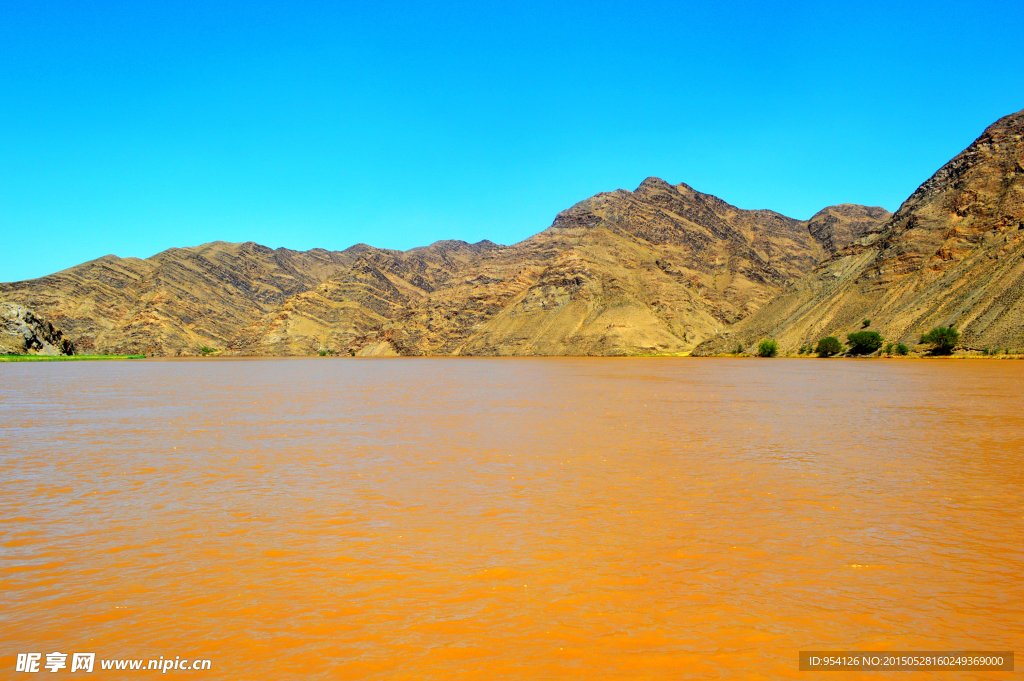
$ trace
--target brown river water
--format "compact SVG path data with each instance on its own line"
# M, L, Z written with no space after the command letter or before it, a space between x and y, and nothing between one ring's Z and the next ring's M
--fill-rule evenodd
M210 671L168 671L170 677L221 679L718 679L1020 678L1020 672L799 672L798 650L1010 650L1024 652L1024 361L750 359L316 359L143 361L0 364L0 678L36 678L14 672L16 653L94 651L99 658L211 659ZM145 678L158 672L100 671L96 678Z

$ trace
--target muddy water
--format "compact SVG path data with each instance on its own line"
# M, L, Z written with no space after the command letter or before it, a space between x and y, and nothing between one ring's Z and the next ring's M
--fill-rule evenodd
M0 364L0 676L13 673L16 652L93 651L100 658L209 658L212 671L167 673L206 679L509 679L838 678L796 670L799 649L900 650L980 649L1024 651L1024 362L978 361L601 359L311 360ZM902 673L899 678L1009 678L1014 674ZM136 674L96 670L98 678L133 678Z

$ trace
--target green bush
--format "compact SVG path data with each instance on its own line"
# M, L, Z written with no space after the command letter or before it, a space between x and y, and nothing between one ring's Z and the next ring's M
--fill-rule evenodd
M902 343L898 343L894 348L895 354L901 356L905 356L908 354L909 350L908 346Z
M205 346L201 346L200 350L204 355L216 352L218 351L214 348L209 347Z
M950 354L959 340L960 334L954 328L950 327L939 326L934 328L930 331L921 337L921 343L927 343L932 345L931 353L945 355Z
M986 347L981 350L981 354L985 356L987 356L991 354L989 349L990 348Z
M871 320L869 319L865 319L861 322L862 324L862 328L867 328L871 325Z
M776 341L772 340L764 340L759 343L757 353L759 357L775 357L778 352L778 345Z
M883 351L884 354L889 355L893 354L894 345L892 342L888 342L890 343L887 343Z
M318 351L318 355L322 357L328 355L328 351L326 349L322 349Z
M736 347L733 352L734 355L738 355L743 354L744 349L741 343L738 343Z
M878 332L870 331L861 331L846 335L850 353L856 355L865 355L870 354L876 351L882 346L883 340L882 336Z
M819 340L815 352L821 357L829 357L837 354L842 351L842 346L839 340L835 336L830 336Z

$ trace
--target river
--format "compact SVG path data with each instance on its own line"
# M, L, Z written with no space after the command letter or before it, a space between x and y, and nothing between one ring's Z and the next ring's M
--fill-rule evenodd
M698 359L694 358L310 359L23 363L0 365L0 666L13 671L17 653L94 652L98 658L210 659L211 670L167 673L203 679L868 679L877 674L798 672L799 650L1024 650L1024 362L993 360ZM899 678L1010 678L998 672L913 672ZM137 678L129 672L100 671L98 678Z

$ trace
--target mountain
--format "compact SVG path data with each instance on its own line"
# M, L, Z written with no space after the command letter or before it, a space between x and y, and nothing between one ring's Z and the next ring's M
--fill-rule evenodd
M483 253L502 248L488 241L471 244L459 241L441 241L429 246L404 252L383 250L366 247L353 263L331 278L283 301L279 306L263 315L238 332L226 346L229 353L251 355L279 355L312 354L324 349L338 355L347 353L383 324L399 316L436 291L451 284L460 272L468 271Z
M0 299L20 303L62 329L80 354L129 354L141 352L159 355L194 354L203 346L223 347L243 327L278 307L288 298L310 288L347 269L367 247L358 245L343 252L273 250L253 243L233 244L217 242L197 247L170 249L145 260L109 255L39 279L0 285Z
M883 209L844 204L825 209L806 222L765 210L743 210L686 186L648 177L634 192L620 190L596 195L559 214L549 229L513 246L445 241L403 252L356 245L344 251L270 249L253 243L233 244L220 242L165 251L147 259L108 256L38 279L0 285L0 299L23 305L60 327L80 353L196 355L203 349L236 355L381 354L593 355L685 352L759 309L784 288L854 239L870 232L890 215Z
M889 217L883 209L834 210L837 220L821 225L821 238L815 239L806 223L766 210L741 210L713 196L698 192L684 184L674 185L649 177L633 192L622 190L596 195L559 214L550 228L514 246L489 250L455 280L412 305L408 310L356 344L359 354L450 355L600 355L684 352L759 308L783 288L830 254L828 243L843 240L848 233L861 231L848 222Z
M107 256L40 279L0 285L0 299L22 306L61 329L79 353L194 355L206 350L239 355L305 355L316 353L375 355L590 355L673 353L717 354L775 337L784 351L858 329L865 318L889 340L912 343L934 325L955 325L966 348L1024 347L1024 142L1024 111L994 122L975 142L931 177L892 216L885 209L846 204L825 208L804 222L767 210L743 210L687 186L649 177L634 191L619 190L596 195L559 214L549 228L514 246L446 241L403 252L356 245L344 251L270 249L253 243L214 243L165 251L147 259Z
M876 228L867 228L862 236L789 286L780 296L723 334L700 345L694 354L725 353L740 345L748 348L763 338L775 338L784 352L831 334L843 339L846 333L860 329L862 319L870 319L872 328L893 342L917 343L921 334L938 325L957 327L965 349L1024 347L1024 148L1024 110L998 120L967 148L920 186L888 221Z

